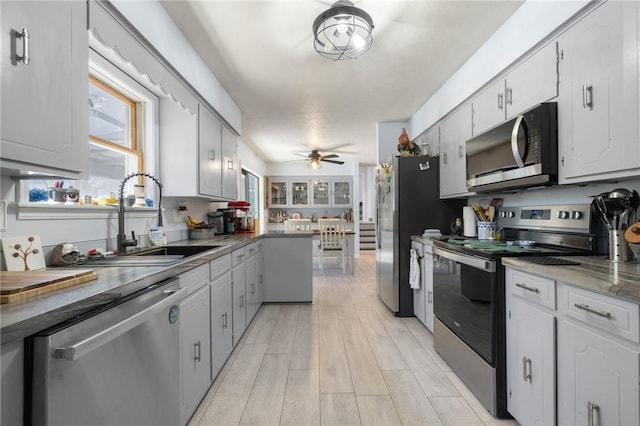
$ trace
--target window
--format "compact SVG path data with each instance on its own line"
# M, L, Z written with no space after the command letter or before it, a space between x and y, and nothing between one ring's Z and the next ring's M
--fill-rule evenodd
M259 202L260 198L259 189L259 177L245 169L242 169L240 195L240 199L250 203L250 207L248 215L253 217L259 220Z
M88 105L89 111L89 179L65 182L64 188L73 187L80 192L79 203L106 204L113 204L118 194L120 183L125 176L133 172L143 171L153 174L156 166L154 156L156 135L154 131L153 118L157 110L157 100L156 96L94 51L90 50L89 75L88 79L89 91ZM50 180L32 180L28 182L28 198L30 202L45 201L52 203L64 201L59 197L52 199L51 195L61 195L50 191L61 182ZM133 184L145 184L144 179L128 180L124 195L133 194ZM146 191L145 198L154 198L155 185L145 185ZM27 198L25 193L23 199Z

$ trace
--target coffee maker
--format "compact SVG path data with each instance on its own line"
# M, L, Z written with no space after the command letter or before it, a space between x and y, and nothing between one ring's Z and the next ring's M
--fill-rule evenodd
M224 228L224 234L235 234L237 226L236 210L232 208L228 208L226 209L219 209L217 210L223 214Z

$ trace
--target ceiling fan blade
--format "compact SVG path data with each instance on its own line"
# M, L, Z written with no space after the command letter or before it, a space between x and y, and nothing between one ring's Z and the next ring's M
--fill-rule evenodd
M340 156L336 154L327 154L329 155L324 155L321 157L325 159L330 158L337 158Z
M344 161L330 160L326 160L328 159L321 158L320 161L322 161L336 164L340 164L340 165L344 164Z
M306 158L309 158L309 154L296 153L292 153L295 155Z

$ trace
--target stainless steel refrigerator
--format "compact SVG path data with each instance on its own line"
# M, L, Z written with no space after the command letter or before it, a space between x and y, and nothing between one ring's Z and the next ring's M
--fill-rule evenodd
M376 223L377 237L377 274L378 294L382 301L399 317L413 316L413 291L409 285L411 235L421 235L425 229L439 229L443 235L451 234L450 228L456 217L462 218L462 208L465 204L465 200L439 200L439 157L394 157L389 167L379 169L377 189L377 219Z

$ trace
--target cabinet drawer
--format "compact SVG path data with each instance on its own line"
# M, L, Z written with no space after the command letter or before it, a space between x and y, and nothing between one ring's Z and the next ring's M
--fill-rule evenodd
M256 254L262 252L264 244L265 243L261 240L260 240L255 243L254 243L256 247Z
M246 256L247 258L255 255L256 251L256 243L251 243L246 246L245 247Z
M232 266L236 266L240 264L245 262L246 254L245 247L232 251Z
M507 292L532 302L539 305L547 307L553 310L556 310L556 284L554 280L523 272L508 268L506 274Z
M222 256L213 260L209 262L210 270L209 279L212 280L229 270L230 270L232 261L231 260L231 253L226 255Z
M639 313L640 305L568 285L563 283L562 287L563 295L563 302L567 317L578 320L583 323L637 343L640 343L640 321Z
M209 272L206 264L201 266L193 269L179 276L180 282L180 286L183 288L187 288L187 294L191 294L203 285L209 283Z

